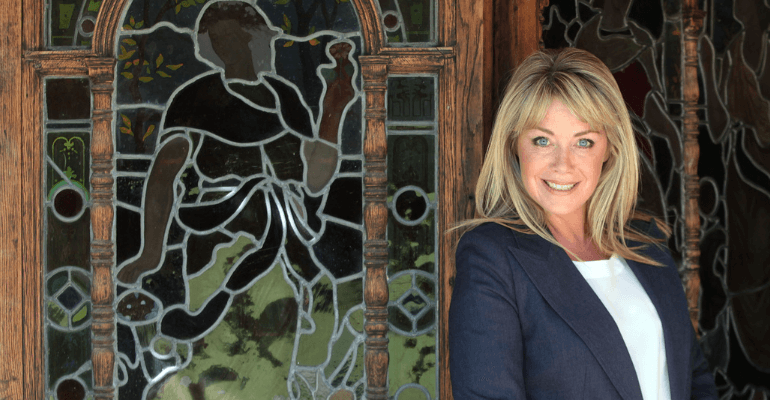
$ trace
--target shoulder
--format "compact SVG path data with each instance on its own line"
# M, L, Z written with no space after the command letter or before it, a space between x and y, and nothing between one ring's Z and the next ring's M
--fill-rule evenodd
M540 238L536 235L523 233L497 223L487 222L473 228L462 235L458 245L458 251L463 247L470 245L477 245L481 244L500 247L516 248L520 247L522 241L531 240L533 237Z

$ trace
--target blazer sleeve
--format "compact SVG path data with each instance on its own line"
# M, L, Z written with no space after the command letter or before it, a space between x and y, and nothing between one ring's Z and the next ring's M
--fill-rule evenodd
M716 389L713 375L709 368L708 363L702 351L693 330L691 357L692 380L691 395L691 399L702 400L700 399L717 400L718 396Z
M492 239L471 231L462 237L456 255L456 276L449 313L449 356L453 398L467 400L526 399L523 377L523 352L522 335L516 303L510 262L514 262L507 249Z

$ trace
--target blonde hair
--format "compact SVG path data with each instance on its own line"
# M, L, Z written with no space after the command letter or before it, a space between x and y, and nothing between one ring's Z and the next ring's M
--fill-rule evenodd
M517 140L522 132L536 127L543 119L552 102L558 99L576 116L596 130L605 132L608 140L609 157L602 170L596 189L587 202L586 233L596 244L601 252L607 254L615 253L627 259L658 265L655 261L636 252L625 243L627 239L648 243L660 242L630 227L629 222L634 219L650 220L649 216L635 210L640 172L639 156L627 108L614 78L608 68L595 56L583 50L571 48L555 51L540 51L528 56L515 71L497 113L488 149L475 190L477 218L459 225L466 228L485 222L495 222L524 233L534 233L566 250L548 230L546 216L542 207L528 195L523 182L517 156ZM670 231L665 225L657 223L667 237Z

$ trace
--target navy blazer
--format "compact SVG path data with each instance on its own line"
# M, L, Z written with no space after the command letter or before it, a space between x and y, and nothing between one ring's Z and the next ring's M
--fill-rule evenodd
M538 236L520 233L496 224L486 223L462 236L456 255L456 277L449 313L449 337L451 381L455 400L498 399L610 399L642 400L641 391L632 361L617 325L610 314L564 250ZM717 399L713 376L694 335L680 278L668 250L656 245L647 245L643 253L665 266L657 267L627 260L629 266L651 299L662 322L672 399ZM634 221L634 227L654 237L661 237L662 233L653 222Z

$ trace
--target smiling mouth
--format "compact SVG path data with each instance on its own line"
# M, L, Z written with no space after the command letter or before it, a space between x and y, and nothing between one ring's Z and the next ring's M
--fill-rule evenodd
M547 181L543 180L547 185L549 187L552 189L559 191L568 191L575 187L576 183L566 185L562 185Z

